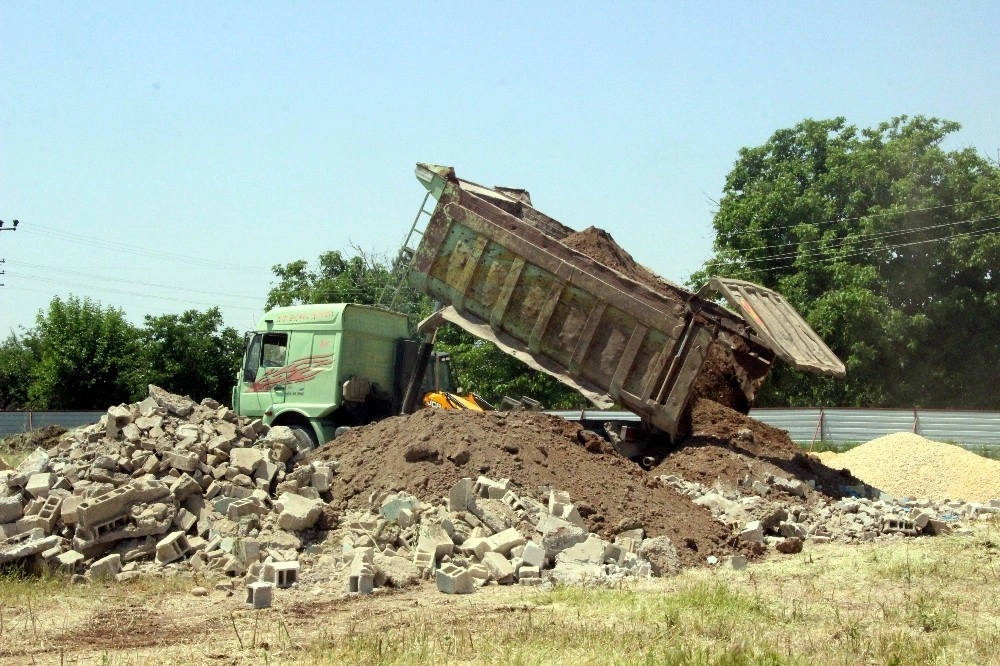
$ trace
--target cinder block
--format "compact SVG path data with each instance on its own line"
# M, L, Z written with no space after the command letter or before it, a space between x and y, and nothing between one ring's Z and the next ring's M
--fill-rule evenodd
M540 578L540 568L535 566L522 565L518 571L518 576L519 580L534 578Z
M319 492L324 492L329 491L332 485L333 475L333 471L328 465L316 465L311 477L311 486Z
M78 520L77 510L79 506L85 499L77 495L72 495L64 499L60 508L61 519L65 525L75 525Z
M479 476L474 487L474 494L484 498L500 500L510 488L510 483L509 479L503 479L496 481L484 476Z
M265 563L261 573L261 579L274 584L277 588L287 588L296 583L300 565L298 561L293 560L289 561Z
M14 496L0 497L0 524L12 523L20 519L24 514L23 505L20 496Z
M179 508L174 518L173 524L177 529L186 533L197 523L197 516L183 508Z
M226 517L230 520L238 522L241 517L252 514L263 515L267 515L268 509L262 504L260 500L254 497L247 497L247 498L236 500L230 502L225 513Z
M465 594L472 593L475 588L473 579L471 573L466 569L462 568L448 562L438 569L436 573L436 581L439 591L449 594Z
M508 584L513 583L515 571L513 565L504 556L497 552L491 552L486 554L482 561L482 565L486 567L490 574L490 578L500 584Z
M190 550L190 546L187 540L185 533L181 531L175 531L164 538L156 544L156 554L155 561L159 564L166 564L179 559Z
M234 554L244 563L248 565L258 562L260 558L261 547L260 542L252 538L242 538L237 542Z
M71 550L60 554L54 558L54 565L61 571L68 574L76 573L79 566L86 558L83 554L75 550Z
M513 548L526 544L526 539L514 528L509 528L499 532L488 538L491 551L499 553L506 557L508 556Z
M472 497L473 489L473 483L471 478L462 478L452 487L449 493L448 507L451 512L467 511L469 507L469 503Z
M96 561L89 567L88 574L91 579L100 580L111 580L121 572L122 568L121 559L119 554L115 553L107 556Z
M170 485L170 492L178 502L183 502L189 497L196 494L201 494L202 490L201 486L191 475L184 473Z
M544 566L545 560L545 552L543 548L534 542L527 542L524 546L521 554L521 558L526 565L540 568Z
M251 605L256 609L261 609L270 608L273 602L274 585L269 582L254 582L247 585L247 592L246 603Z
M163 457L163 461L170 467L185 472L192 472L197 469L200 461L196 453L184 451L169 451Z
M422 528L418 539L417 550L420 551L433 553L435 561L438 561L446 555L451 555L454 551L454 544L450 537L441 525L437 524L431 524Z
M763 529L760 521L750 521L740 533L740 537L743 541L750 542L763 542Z
M55 483L56 479L55 475L49 472L37 473L30 476L24 489L33 497L38 498L43 498L47 497L50 490Z
M44 528L47 533L51 533L60 515L60 510L63 500L57 496L48 496L36 515L40 521L44 523Z
M77 521L81 527L90 528L107 522L124 513L128 505L135 500L136 494L134 487L128 485L112 489L95 497L82 501L77 508Z

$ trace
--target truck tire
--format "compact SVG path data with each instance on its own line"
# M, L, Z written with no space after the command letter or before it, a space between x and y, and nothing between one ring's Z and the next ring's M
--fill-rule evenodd
M318 443L313 429L307 426L297 425L288 425L290 430L294 433L299 441L299 450L304 451L311 450L317 447Z

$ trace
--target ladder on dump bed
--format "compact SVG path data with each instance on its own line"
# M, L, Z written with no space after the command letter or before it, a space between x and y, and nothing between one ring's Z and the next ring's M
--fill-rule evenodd
M379 297L378 304L389 309L395 309L400 294L407 280L407 275L415 257L416 251L433 211L426 208L426 204L432 193L428 191L424 198L405 239L392 266L393 279L385 287Z

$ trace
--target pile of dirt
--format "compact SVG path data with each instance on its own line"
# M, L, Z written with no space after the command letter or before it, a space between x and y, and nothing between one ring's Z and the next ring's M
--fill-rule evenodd
M985 502L1000 498L1000 461L990 460L955 445L932 441L914 433L899 432L877 438L841 454L827 454L823 456L824 463L831 468L847 469L865 482L895 496L942 500L946 499Z
M816 491L810 491L808 501L845 497L848 487L862 484L847 472L833 470L801 452L784 431L766 425L712 401L701 399L692 408L693 435L680 447L656 452L662 459L650 472L617 454L608 443L572 422L545 414L526 412L495 412L481 413L427 410L354 429L310 454L311 461L339 460L338 474L333 478L333 502L341 509L363 509L379 502L388 493L404 490L428 502L446 495L453 484L463 477L507 478L524 494L545 502L547 487L567 491L592 530L608 537L619 531L641 525L649 536L667 535L676 545L684 566L704 564L707 555L725 556L739 550L728 529L713 518L712 513L659 481L662 475L676 474L691 482L735 488L747 474L759 479L768 475L814 483Z
M657 290L667 290L676 296L679 288L640 264L625 250L619 245L607 231L592 226L582 231L573 233L561 239L561 243L622 274L631 279Z
M710 486L718 483L733 488L747 475L759 477L769 474L814 483L817 491L826 498L842 498L848 493L847 486L857 486L863 482L846 471L832 469L818 460L803 453L791 439L786 431L775 428L713 401L701 398L695 401L691 410L692 432L680 448L659 452L664 456L652 472L656 474L676 474L687 480Z
M649 536L666 535L673 541L684 566L702 565L708 555L726 556L739 550L728 529L713 518L710 511L662 484L656 476L616 454L607 442L569 421L545 414L526 412L499 412L477 413L425 409L413 415L396 417L351 431L314 451L310 459L340 461L331 492L342 509L365 509L387 493L404 490L428 502L448 494L449 489L462 477L508 478L520 493L545 502L545 486L568 492L591 530L606 536L641 525Z
M61 436L67 432L67 428L57 425L50 425L36 430L2 439L4 448L14 451L32 451L37 448L48 449L57 444Z

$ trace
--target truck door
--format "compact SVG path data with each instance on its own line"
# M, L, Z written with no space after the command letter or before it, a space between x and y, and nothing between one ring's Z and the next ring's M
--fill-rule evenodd
M269 333L255 333L247 346L239 389L239 412L241 416L252 417L262 417L265 410L273 404L284 402L284 367L286 362L288 334L284 333Z
M289 371L287 364L288 334L284 333L264 333L262 343L262 373L258 381L261 389L268 391L270 395L269 404L264 406L265 398L261 392L261 402L264 409L273 404L280 404L285 402L286 383L289 378Z

